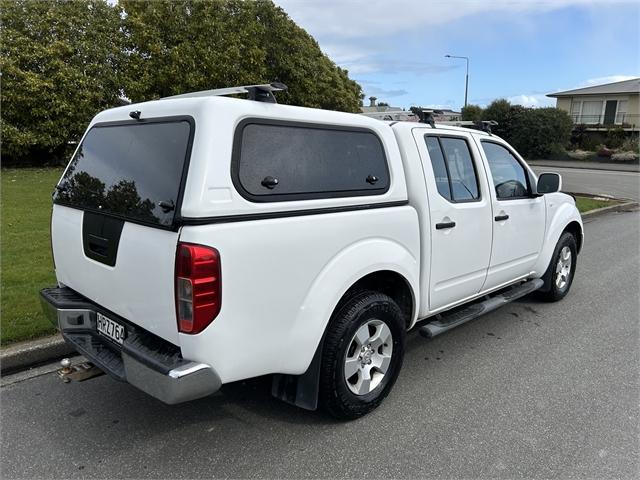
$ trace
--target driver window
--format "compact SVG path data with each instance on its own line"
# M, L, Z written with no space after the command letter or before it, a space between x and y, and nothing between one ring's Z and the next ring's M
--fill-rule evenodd
M496 193L497 199L510 199L527 197L530 193L528 186L527 176L524 168L509 150L501 145L491 142L482 141L482 146L490 168Z

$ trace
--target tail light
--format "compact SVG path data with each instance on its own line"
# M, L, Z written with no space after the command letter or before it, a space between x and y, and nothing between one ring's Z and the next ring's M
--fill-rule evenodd
M176 308L179 332L190 334L197 334L204 330L217 316L221 307L221 290L222 286L220 258L219 252L213 248L195 244L179 243L176 256L175 283Z

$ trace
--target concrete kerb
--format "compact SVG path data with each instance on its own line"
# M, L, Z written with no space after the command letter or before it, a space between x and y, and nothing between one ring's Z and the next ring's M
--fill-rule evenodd
M73 348L66 344L60 334L55 335L33 340L16 343L2 348L0 352L0 373L4 375L22 370L60 358L73 354L77 354Z

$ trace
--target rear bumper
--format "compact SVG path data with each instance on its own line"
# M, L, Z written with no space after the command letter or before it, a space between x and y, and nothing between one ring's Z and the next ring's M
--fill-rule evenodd
M175 404L207 396L217 391L221 385L220 378L211 366L183 359L179 348L142 329L133 325L81 296L67 287L43 289L40 293L43 310L51 322L59 328L65 341L106 373L118 380L125 381L168 404ZM124 343L120 345L99 334L96 328L96 312L102 313L125 327L127 333Z

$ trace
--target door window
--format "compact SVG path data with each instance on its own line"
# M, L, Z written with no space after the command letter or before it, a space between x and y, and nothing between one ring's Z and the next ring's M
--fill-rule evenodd
M525 169L510 151L503 146L492 142L482 141L481 143L490 168L496 193L496 197L500 200L522 198L529 196L530 192L527 175Z
M467 141L461 138L426 136L425 140L432 165L437 188L440 195L451 202L461 202L474 201L480 199L478 181L471 154Z

